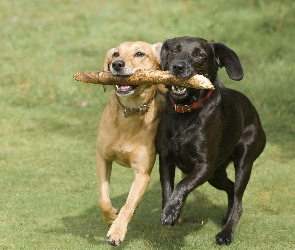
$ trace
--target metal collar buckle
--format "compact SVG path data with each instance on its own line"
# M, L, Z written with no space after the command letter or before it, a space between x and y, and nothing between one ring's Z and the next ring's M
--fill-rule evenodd
M191 107L188 105L175 104L174 107L175 111L179 113L182 113L191 112Z
M147 104L143 104L143 106L139 107L139 111L141 115L146 113L148 111L149 107L149 105Z

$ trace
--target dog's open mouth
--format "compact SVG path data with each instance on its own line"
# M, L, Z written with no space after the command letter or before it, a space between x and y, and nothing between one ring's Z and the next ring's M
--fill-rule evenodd
M187 90L187 89L186 87L178 86L172 86L172 90L173 94L179 95L183 95L186 94Z
M172 86L171 89L170 93L172 97L176 98L174 99L180 99L178 100L185 98L187 96L188 92L186 87L178 86Z
M121 84L123 85L116 85L116 94L119 96L128 96L133 94L135 90L138 86L139 85L127 85Z
M135 89L139 86L137 85L126 85L128 84L124 83L124 79L122 79L123 81L120 85L116 85L116 94L123 97L132 95L135 91ZM135 69L129 70L131 69L125 69L125 71L120 73L119 73L115 71L113 72L111 69L111 73L115 74L113 75L118 75L122 77L122 78L133 75L139 69Z

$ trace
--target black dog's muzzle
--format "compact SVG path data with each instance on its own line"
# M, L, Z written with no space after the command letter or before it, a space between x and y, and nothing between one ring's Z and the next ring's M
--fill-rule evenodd
M193 71L189 63L188 63L184 60L175 60L175 61L171 63L170 68L170 73L176 77L181 78L188 78L192 76L193 75Z

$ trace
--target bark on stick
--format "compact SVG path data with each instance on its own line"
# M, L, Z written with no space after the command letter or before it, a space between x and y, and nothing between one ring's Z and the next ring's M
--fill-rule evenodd
M202 75L196 75L190 78L186 79L181 79L175 77L167 71L163 71L157 70L148 71L139 70L135 74L128 76L118 76L114 75L110 72L106 71L102 72L97 71L81 72L74 74L73 76L75 80L88 83L107 85L139 85L143 84L150 85L155 85L160 84L174 86L180 86L192 88L203 89L215 89L210 81L210 80Z

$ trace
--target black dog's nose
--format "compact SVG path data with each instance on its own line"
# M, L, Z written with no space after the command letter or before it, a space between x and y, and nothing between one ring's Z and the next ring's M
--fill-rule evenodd
M175 74L180 74L184 72L185 67L184 63L180 62L176 62L178 63L173 64L172 69Z
M125 62L122 60L117 60L112 63L112 68L117 71L119 71L125 67Z

